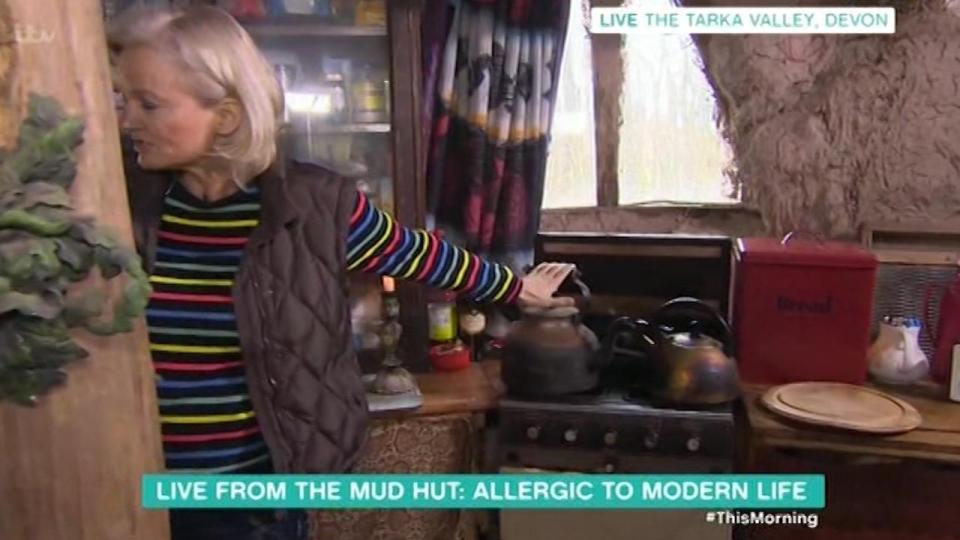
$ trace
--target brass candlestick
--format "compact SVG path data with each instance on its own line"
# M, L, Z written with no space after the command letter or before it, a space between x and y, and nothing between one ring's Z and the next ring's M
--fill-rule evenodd
M383 303L384 321L379 333L384 353L381 368L373 380L371 391L378 394L399 394L411 392L417 390L416 380L411 373L402 366L402 359L399 353L399 345L402 328L399 322L399 302L395 294L393 278L385 277Z

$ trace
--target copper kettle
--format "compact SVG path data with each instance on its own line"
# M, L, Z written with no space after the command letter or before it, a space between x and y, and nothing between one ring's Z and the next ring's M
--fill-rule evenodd
M735 400L740 394L738 371L732 352L733 343L732 332L723 317L709 306L693 298L678 298L665 304L649 321L622 317L614 321L607 332L603 350L605 356L612 357L618 340L626 335L633 338L631 344L652 364L648 380L638 381L645 392L655 399L670 404L704 406L723 404Z

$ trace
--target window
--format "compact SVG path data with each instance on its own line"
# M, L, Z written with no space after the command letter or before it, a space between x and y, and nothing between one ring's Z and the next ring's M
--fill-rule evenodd
M570 10L570 18L561 65L560 83L552 125L543 202L543 208L589 207L597 204L594 127L593 81L591 74L591 59L590 36L586 29L584 16L575 1Z
M660 35L626 34L622 51L624 72L621 105L623 122L619 129L618 176L618 201L619 205L669 203L679 204L734 203L740 201L726 173L732 162L732 153L715 121L716 104L712 89L702 71L698 50L688 35ZM582 22L582 14L573 8L568 37L568 46L561 71L558 93L558 118L563 107L576 107L592 121L577 125L576 136L569 136L555 124L547 170L544 208L596 206L592 86L585 92L582 86L592 83L589 35ZM643 0L645 7L656 2L666 8L672 5L671 0ZM571 188L570 175L576 175L580 185ZM594 169L587 173L581 169L586 161ZM563 110L566 117L576 117L576 112ZM584 124L590 131L579 131Z

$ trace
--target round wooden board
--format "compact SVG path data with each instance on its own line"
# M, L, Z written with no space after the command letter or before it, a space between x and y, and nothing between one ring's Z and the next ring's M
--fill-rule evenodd
M841 383L817 382L804 382L778 386L770 389L762 396L761 401L769 410L793 420L811 424L870 433L885 434L902 433L913 429L920 425L922 418L919 412L911 405L902 400L871 388Z

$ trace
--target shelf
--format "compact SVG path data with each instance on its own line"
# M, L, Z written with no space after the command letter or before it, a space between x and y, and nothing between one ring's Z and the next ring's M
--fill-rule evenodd
M358 123L356 124L338 124L313 126L311 130L312 134L348 134L371 133L389 133L392 126L388 123ZM287 122L286 126L291 132L297 135L306 135L306 131L302 128L294 133L292 130L292 125Z
M326 22L315 22L296 20L295 21L257 22L244 24L245 29L255 38L287 37L384 37L388 35L387 28L383 26L364 26L342 25Z

